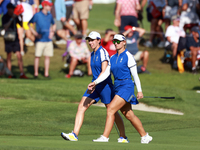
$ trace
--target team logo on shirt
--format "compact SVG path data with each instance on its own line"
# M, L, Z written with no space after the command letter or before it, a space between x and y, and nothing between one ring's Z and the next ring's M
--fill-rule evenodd
M123 60L123 56L120 61L120 64Z
M98 55L96 58L96 61L98 61Z

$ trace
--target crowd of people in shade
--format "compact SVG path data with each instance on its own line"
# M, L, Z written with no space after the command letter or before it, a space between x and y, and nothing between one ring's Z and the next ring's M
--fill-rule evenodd
M55 44L66 44L67 49L63 56L63 57L67 56L67 62L66 66L69 66L69 72L65 77L67 78L76 75L76 68L78 64L87 64L87 75L92 75L90 64L90 52L87 46L85 38L87 35L89 12L93 4L92 0L56 0L53 2L50 0L0 0L0 13L2 16L2 26L5 30L0 33L4 36L10 30L16 32L14 41L4 39L5 43L5 50L7 54L6 62L0 57L0 71L2 75L6 73L9 78L17 78L12 72L12 66L11 62L12 52L16 54L18 60L18 64L20 72L20 78L28 79L23 70L23 60L22 56L25 55L24 45L29 46L35 45L34 78L38 78L39 61L42 54L45 58L44 63L45 64L44 77L49 78L50 59L54 54L53 42L51 41L55 38ZM172 52L173 64L173 68L177 70L177 54L184 50L184 57L191 59L192 65L191 69L193 74L197 73L198 60L200 59L199 25L200 7L199 0L116 0L114 25L118 27L117 33L122 33L126 38L126 48L134 57L137 62L142 60L142 65L138 67L138 72L147 72L147 67L149 56L148 50L140 51L138 47L139 40L144 34L148 34L143 28L143 24L138 22L145 18L150 22L149 40L142 44L146 47L153 47L164 48ZM108 52L110 57L117 52L112 40L116 32L109 28L105 30L105 36L101 40L101 44ZM21 9L19 9L18 5L22 6L23 10L20 14L15 13ZM146 11L147 16L143 16L143 11ZM165 24L165 29L161 28L163 23ZM82 71L77 75L83 76Z

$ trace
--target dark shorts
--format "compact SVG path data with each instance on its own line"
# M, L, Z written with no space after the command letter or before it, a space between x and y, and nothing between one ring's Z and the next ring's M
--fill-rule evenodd
M20 49L19 41L15 41L13 42L5 42L5 50L7 53L14 52L14 53L21 50Z
M177 52L179 52L185 49L186 47L186 38L184 37L180 37L179 40L177 50ZM167 51L168 50L172 50L172 43L171 43L165 47Z
M66 11L67 9L66 14L66 20L70 19L70 18L72 14L73 6L66 6Z
M130 25L133 26L138 27L137 18L134 16L121 16L121 21L120 32L124 32L125 31L124 28L126 25Z

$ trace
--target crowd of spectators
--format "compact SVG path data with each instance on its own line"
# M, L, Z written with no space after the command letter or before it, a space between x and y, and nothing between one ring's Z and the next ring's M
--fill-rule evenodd
M53 57L53 38L56 38L56 44L66 44L67 50L65 54L69 56L69 72L66 76L67 79L74 75L75 68L79 64L86 64L88 72L87 74L91 75L89 50L84 39L87 35L89 12L93 4L92 0L54 0L53 2L50 0L0 0L0 15L3 14L2 21L2 25L5 30L3 35L7 34L9 30L12 30L15 40L6 40L4 37L5 45L5 50L7 54L7 61L6 59L7 68L11 73L7 74L10 78L15 77L11 71L11 61L12 51L17 55L20 72L20 78L27 78L23 70L23 55L25 54L24 45L29 46L35 45L34 78L38 77L39 60L43 54L45 58L45 66L44 77L49 78L50 57ZM127 44L126 47L133 55L136 61L142 61L141 72L146 72L149 56L148 50L140 51L138 47L139 41L146 32L143 28L143 24L137 21L141 20L146 17L150 24L150 38L144 44L145 47L151 47L156 46L167 50L172 51L173 64L173 68L177 69L177 54L186 49L185 56L191 58L192 64L192 72L196 73L197 62L200 58L199 26L200 6L199 0L116 0L114 25L118 27L118 32L119 32L125 35ZM110 57L117 52L112 40L116 32L109 28L105 32L105 36L101 40L101 44L108 52ZM147 17L142 15L145 10L147 15ZM163 23L165 23L165 29L161 28ZM22 7L21 11L18 6ZM146 10L143 9L146 5Z

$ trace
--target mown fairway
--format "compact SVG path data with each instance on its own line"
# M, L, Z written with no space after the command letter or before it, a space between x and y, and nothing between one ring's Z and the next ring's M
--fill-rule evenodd
M74 149L81 150L149 150L198 150L200 147L200 108L200 94L196 93L196 90L200 90L200 83L198 79L200 75L194 75L189 72L185 72L181 75L176 71L172 70L169 64L162 64L160 60L164 53L163 49L147 49L150 53L150 57L148 69L152 74L139 74L142 85L143 92L145 96L175 96L175 100L153 99L143 99L140 101L150 105L165 108L171 108L183 112L184 116L137 111L133 111L140 118L146 131L150 133L154 139L150 144L146 145L140 144L140 136L127 120L123 117L127 135L130 141L130 144L117 144L118 135L115 128L112 130L109 143L93 143L92 139L99 137L103 133L106 115L106 109L101 107L92 106L86 113L84 122L81 129L78 142L71 142L63 140L60 135L61 132L70 132L73 130L74 120L78 104L92 77L85 76L82 78L75 77L70 79L63 78L68 71L63 67L64 63L61 56L65 49L65 45L55 47L54 57L51 59L50 74L52 79L48 80L43 77L43 58L41 58L40 65L40 73L38 81L33 79L34 47L28 47L28 51L23 58L24 62L24 69L26 74L30 79L27 80L0 78L0 150L70 150ZM89 29L98 30L103 33L106 28L111 27L115 29L113 25L113 14L114 4L109 5L94 5L89 22ZM14 54L12 60L13 66L12 70L19 78L19 70L17 64L17 60ZM0 55L6 58L4 50L4 46L2 38L0 38ZM85 70L85 66L78 66L79 69ZM140 47L141 51L146 48ZM103 12L99 13L103 8Z

